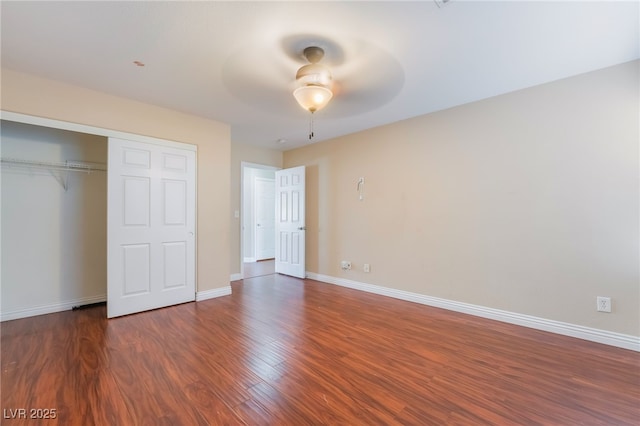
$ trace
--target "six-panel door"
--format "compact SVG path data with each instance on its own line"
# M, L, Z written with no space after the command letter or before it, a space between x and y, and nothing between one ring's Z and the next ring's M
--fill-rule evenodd
M124 315L195 300L195 175L196 159L195 146L185 145L186 149L178 148L178 144L160 145L109 138L108 207L108 276L107 305L108 317Z
M290 168L276 171L276 253L275 272L302 278L306 278L305 249L306 240L305 209L305 166Z

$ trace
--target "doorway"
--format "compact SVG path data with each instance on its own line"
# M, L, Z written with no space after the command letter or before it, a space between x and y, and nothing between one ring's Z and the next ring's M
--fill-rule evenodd
M2 274L2 298L0 319L4 321L51 313L105 301L107 290L107 154L108 142L107 137L3 119L0 128L2 152L1 181L1 244L5 249L1 252Z
M247 278L274 273L275 243L275 173L279 168L271 166L242 162L241 167L241 256L240 262L241 268L241 278Z

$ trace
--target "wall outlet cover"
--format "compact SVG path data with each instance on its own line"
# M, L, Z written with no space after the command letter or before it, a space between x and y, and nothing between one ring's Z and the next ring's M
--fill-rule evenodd
M611 311L611 298L607 297L602 297L598 296L597 299L597 311L610 313Z

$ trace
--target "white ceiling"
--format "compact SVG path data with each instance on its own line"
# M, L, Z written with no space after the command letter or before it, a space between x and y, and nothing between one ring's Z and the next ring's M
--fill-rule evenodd
M489 2L453 0L440 9L433 0L403 2L393 1L271 2L119 2L17 2L1 1L1 60L4 67L225 122L231 125L232 141L285 150L310 143L308 139L309 115L297 105L291 93L296 71L304 62L301 50L309 45L321 45L327 52L324 63L331 68L336 85L334 98L327 107L315 114L315 142L640 58L640 11L638 2L514 1ZM142 61L146 66L138 68L133 61Z

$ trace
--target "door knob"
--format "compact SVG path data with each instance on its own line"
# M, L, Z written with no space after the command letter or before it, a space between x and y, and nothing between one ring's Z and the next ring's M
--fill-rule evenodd
M304 227L298 227L298 230L306 230L306 227L302 226Z

